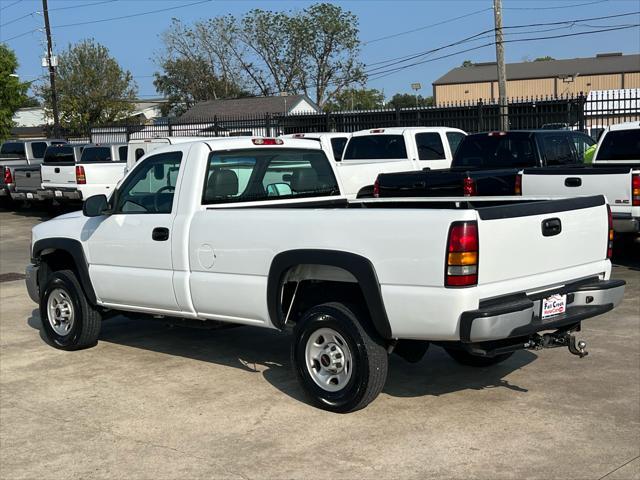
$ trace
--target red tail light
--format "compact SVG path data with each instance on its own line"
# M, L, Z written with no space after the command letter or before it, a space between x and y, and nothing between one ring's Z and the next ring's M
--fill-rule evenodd
M607 250L607 259L611 259L613 252L613 242L614 238L613 221L612 214L610 206L607 203L608 223L608 227Z
M463 195L466 196L476 196L477 193L475 180L469 177L465 177L463 181Z
M474 221L468 221L464 222L454 222L450 228L447 246L447 258L445 274L445 286L450 287L464 287L477 285L478 279L479 243L477 223Z
M9 184L13 183L13 180L11 171L9 167L5 167L4 169L3 176L3 180L5 184Z
M380 194L379 180L376 177L373 188L373 197L378 198L379 198Z
M514 193L516 195L522 195L522 174L516 174L515 180Z
M86 184L86 179L84 167L80 165L76 165L76 183L79 184Z
M282 139L276 138L253 138L252 141L254 145L281 145L284 143Z
M632 206L640 206L640 174L633 174L632 177Z

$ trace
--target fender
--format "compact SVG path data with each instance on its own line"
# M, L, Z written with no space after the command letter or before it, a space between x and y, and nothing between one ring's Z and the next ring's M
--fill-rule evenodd
M267 288L267 300L268 310L272 323L279 329L284 328L284 316L282 312L279 288L286 272L292 267L301 264L309 264L333 266L346 270L356 278L365 298L372 322L378 334L387 339L391 338L392 332L383 302L379 283L374 267L368 259L359 255L342 251L301 249L282 252L274 257L269 272Z
M58 250L63 251L71 255L74 261L76 270L78 274L78 279L91 305L97 305L96 295L91 283L87 261L81 243L77 240L66 238L52 237L54 238L47 238L36 241L33 247L32 258L39 261L44 250Z

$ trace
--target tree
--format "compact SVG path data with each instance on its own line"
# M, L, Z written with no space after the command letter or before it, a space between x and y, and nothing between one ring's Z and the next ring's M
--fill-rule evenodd
M353 110L365 110L378 109L384 107L384 96L382 92L376 89L357 89L349 88L342 91L335 96L333 100L325 103L324 108L328 111Z
M460 65L463 67L468 67L473 66L473 62L470 60L464 60L462 64Z
M137 87L130 72L122 69L114 58L110 56L108 49L91 39L87 39L69 47L58 56L58 66L56 72L56 81L61 125L66 128L79 131L88 127L109 124L126 118L133 112L137 91ZM51 94L49 85L40 86L39 93L43 98L46 112L51 112Z
M548 56L540 57L537 58L533 61L537 62L542 61L547 61L554 60L556 59L552 57L547 55Z
M406 108L419 106L420 107L433 106L433 97L423 97L420 95L417 96L417 103L416 100L416 95L410 94L406 94L396 93L392 98L386 105L392 108Z
M9 137L14 123L12 119L17 109L23 105L27 98L26 94L29 87L29 82L21 82L16 74L18 63L14 52L5 45L0 43L0 141Z
M20 108L24 108L39 107L41 106L41 102L36 97L32 96L26 96L24 100L20 106Z
M181 60L186 59L206 62L208 74L223 82L224 92L209 90L209 96L220 98L234 94L234 89L264 96L286 93L305 93L322 106L345 89L363 83L366 79L363 65L358 59L359 52L358 25L356 16L336 5L320 3L295 12L276 12L254 9L239 18L229 15L198 21L189 27L176 20L162 37L166 49L159 63L163 70L167 60Z

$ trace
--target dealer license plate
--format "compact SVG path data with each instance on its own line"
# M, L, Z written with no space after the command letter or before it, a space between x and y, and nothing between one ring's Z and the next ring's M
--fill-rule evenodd
M566 303L567 295L553 295L542 300L541 319L546 319L558 315L565 313L566 309Z
M54 194L57 197L62 197L62 192L60 191L55 191Z

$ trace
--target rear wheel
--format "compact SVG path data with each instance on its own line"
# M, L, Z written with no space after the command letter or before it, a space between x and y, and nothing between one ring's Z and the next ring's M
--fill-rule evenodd
M305 392L315 405L332 412L345 413L362 409L376 398L384 386L387 374L388 355L383 343L368 326L366 317L353 308L339 303L326 303L310 308L295 326L292 350L292 361L298 378Z
M67 350L73 350L85 348L95 345L99 335L101 323L101 315L88 301L73 271L69 270L54 271L48 278L42 289L40 304L40 314L43 330L50 343L57 348Z
M506 353L497 355L493 357L485 357L472 354L462 349L450 348L445 347L445 351L457 362L463 365L477 367L486 367L498 364L506 360L512 356L513 352Z

